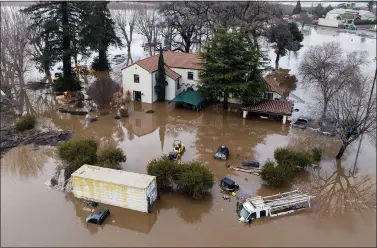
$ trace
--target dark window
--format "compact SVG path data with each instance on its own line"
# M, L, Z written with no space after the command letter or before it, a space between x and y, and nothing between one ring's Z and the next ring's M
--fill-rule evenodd
M273 98L273 93L269 92L265 92L264 94L264 98L270 100L274 99Z
M90 223L97 224L97 219L93 218L88 221Z
M177 79L176 83L177 81L177 89L180 89L180 79Z
M262 210L261 212L260 210L260 217L265 217L266 215L266 210Z
M135 74L134 75L134 83L139 83L139 75Z
M188 72L188 78L189 80L193 80L194 77L193 72Z
M136 119L136 125L137 127L141 127L141 119Z

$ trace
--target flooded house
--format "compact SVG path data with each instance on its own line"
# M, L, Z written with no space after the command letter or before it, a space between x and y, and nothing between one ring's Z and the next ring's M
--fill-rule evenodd
M189 89L196 91L198 88L199 72L202 68L201 60L198 54L191 53L172 52L168 51L163 53L165 65L166 83L166 100L171 101L182 93ZM158 100L154 89L157 75L159 54L155 55L141 60L133 64L122 69L122 81L124 92L130 92L132 100L147 103L152 103Z
M340 27L344 25L348 25L352 24L356 20L368 20L372 21L376 20L376 16L372 12L365 10L342 9L334 9L332 10L331 10L327 13L325 18L319 18L318 23L318 25L322 26L331 27Z
M258 103L250 106L242 107L241 109L243 112L243 118L247 118L248 113L252 114L266 117L271 118L281 118L284 125L287 121L292 115L294 105L291 100L286 100L287 96L286 89L280 85L276 78L271 76L267 76L263 79L267 87L267 91L264 92L263 99Z

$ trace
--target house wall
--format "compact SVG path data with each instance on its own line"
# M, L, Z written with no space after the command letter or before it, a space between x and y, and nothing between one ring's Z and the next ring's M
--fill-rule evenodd
M281 99L283 97L281 95L275 92L267 91L264 93L272 93L273 95L273 100L277 99Z
M115 184L92 180L80 177L74 176L72 178L72 185L73 189L72 191L75 197L102 203L117 206L134 210L142 212L147 212L147 200L146 189L136 188L123 185L119 185Z
M142 95L141 97L142 101L142 102L151 103L153 102L153 98L152 93L153 93L151 85L152 85L152 75L141 67L136 64L122 70L122 76L123 94L125 95L128 90L131 91L131 96L133 101L133 91L141 91ZM139 76L139 83L134 83L134 74L140 75Z
M328 13L327 12L326 19L331 20L337 20L337 17L340 15L336 13Z
M180 91L184 90L189 87L191 87L188 85L194 85L193 89L196 90L198 89L199 77L199 71L201 70L190 69L186 69L169 67L180 75L181 75L180 82L180 87L181 85ZM188 72L193 72L193 80L189 80L188 77Z
M166 80L168 83L167 87L166 85L165 98L167 100L173 100L178 93L177 92L177 82L169 77L167 76L166 75ZM157 72L153 72L152 74L153 88L152 86L153 94L153 101L156 101L157 99L157 95L155 92L154 88L156 84L156 76Z

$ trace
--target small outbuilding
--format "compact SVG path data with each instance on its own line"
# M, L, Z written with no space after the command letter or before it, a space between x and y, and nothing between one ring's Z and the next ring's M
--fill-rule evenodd
M155 176L124 171L88 165L83 165L72 174L72 191L75 197L111 205L149 213L153 204L157 198L157 185Z

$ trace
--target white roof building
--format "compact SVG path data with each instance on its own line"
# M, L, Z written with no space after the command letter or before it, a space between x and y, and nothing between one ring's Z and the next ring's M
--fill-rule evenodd
M356 19L358 18L362 20L374 20L377 18L376 17L372 12L365 10L361 10L343 9L334 9L330 11L329 11L326 16L326 19L332 20L347 19Z

